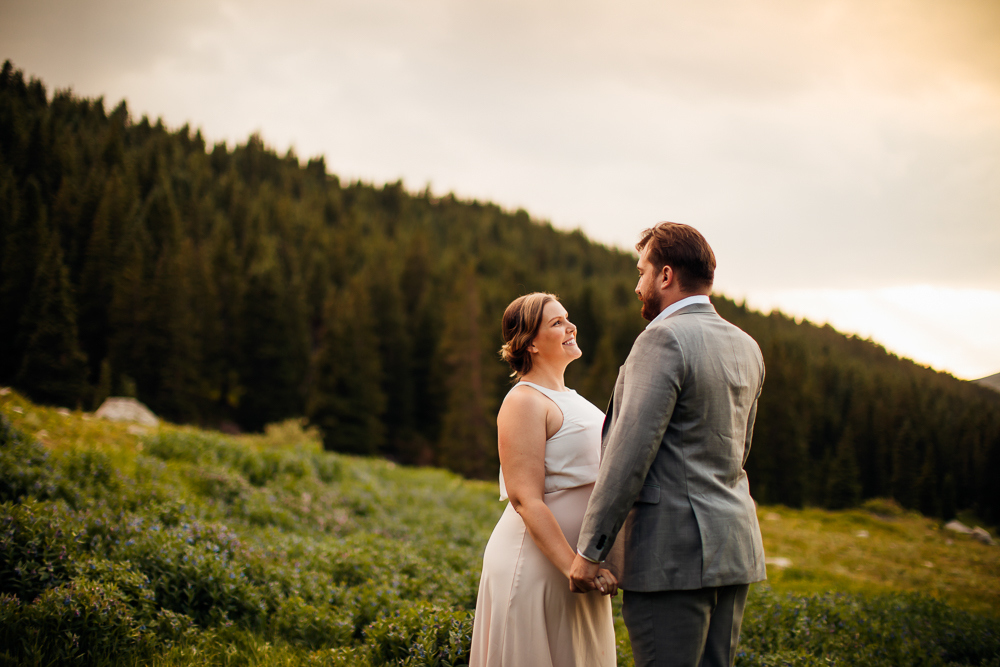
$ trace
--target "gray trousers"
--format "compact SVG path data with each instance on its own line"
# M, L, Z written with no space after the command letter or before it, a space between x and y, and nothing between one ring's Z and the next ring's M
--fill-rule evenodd
M692 590L650 592L624 591L622 613L629 634L636 667L733 667L749 585L741 584L721 587Z

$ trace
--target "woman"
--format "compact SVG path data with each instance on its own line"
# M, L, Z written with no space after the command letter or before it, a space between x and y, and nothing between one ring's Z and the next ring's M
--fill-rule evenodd
M583 354L576 343L576 328L568 319L567 312L552 294L534 293L516 299L507 307L502 322L504 343L501 353L519 380L506 397L498 415L501 500L510 500L486 547L472 639L470 667L539 667L612 666L617 663L610 597L617 593L617 580L611 572L601 569L595 582L598 588L588 593L571 593L568 577L583 516L598 473L603 412L563 384L565 367Z

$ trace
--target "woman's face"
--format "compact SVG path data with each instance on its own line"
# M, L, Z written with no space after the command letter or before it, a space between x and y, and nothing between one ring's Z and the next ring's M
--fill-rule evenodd
M536 358L549 361L566 360L567 363L582 356L582 352L576 343L576 326L569 321L567 312L559 301L549 301L543 308L542 320L537 334L528 350L537 356Z

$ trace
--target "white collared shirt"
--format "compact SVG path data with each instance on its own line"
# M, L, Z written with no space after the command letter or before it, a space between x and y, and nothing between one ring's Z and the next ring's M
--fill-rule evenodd
M647 328L671 315L684 307L694 304L711 304L710 299L708 295L694 295L680 300L668 306L662 311L652 320L648 323Z

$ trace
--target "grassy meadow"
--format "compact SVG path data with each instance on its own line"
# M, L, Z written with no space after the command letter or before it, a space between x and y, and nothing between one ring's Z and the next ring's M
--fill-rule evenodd
M156 429L97 420L87 413L36 406L11 390L0 395L0 665L94 664L99 665L466 665L482 551L501 510L495 484L465 480L448 472L323 452L317 436L294 421L270 427L264 435L229 436L164 423ZM943 530L938 523L881 501L842 512L759 507L767 557L788 559L785 567L769 566L769 582L752 587L737 665L1000 665L1000 550ZM626 634L615 603L620 665L632 665Z

